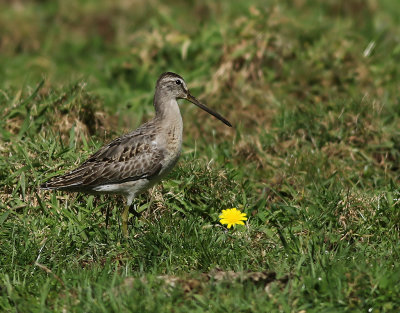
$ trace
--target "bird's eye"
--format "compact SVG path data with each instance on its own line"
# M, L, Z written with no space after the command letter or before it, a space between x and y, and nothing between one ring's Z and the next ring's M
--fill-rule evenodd
M181 85L182 81L181 83L181 80L177 80L175 81L177 85Z

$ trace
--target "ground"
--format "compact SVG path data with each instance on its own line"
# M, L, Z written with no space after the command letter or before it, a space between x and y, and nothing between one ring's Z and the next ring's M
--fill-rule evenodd
M400 171L400 66L400 2L391 0L195 1L18 1L0 2L0 311L5 312L323 312L398 312L400 305L400 190L398 186ZM235 126L231 129L186 101L181 103L184 125L183 154L176 168L164 181L138 200L139 218L131 214L130 237L124 240L120 227L123 198L40 191L38 187L44 180L75 167L103 144L139 125L153 116L152 99L156 80L163 71L174 71L184 77L193 95L218 111ZM229 229L219 223L219 214L227 208L237 208L248 215L247 225ZM107 226L106 211L111 213Z

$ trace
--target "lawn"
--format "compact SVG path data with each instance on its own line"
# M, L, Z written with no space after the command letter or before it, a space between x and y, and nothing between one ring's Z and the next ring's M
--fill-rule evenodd
M400 22L400 2L392 0L174 1L95 1L15 1L0 1L0 312L399 312L400 308ZM139 217L131 214L128 239L123 237L121 227L122 198L40 191L39 184L80 164L103 144L151 119L154 113L152 102L156 79L167 70L183 75L193 95L226 117L235 126L231 129L188 102L180 102L184 125L183 153L178 164L167 178L137 200ZM228 229L218 221L222 210L236 207L249 216L246 225Z

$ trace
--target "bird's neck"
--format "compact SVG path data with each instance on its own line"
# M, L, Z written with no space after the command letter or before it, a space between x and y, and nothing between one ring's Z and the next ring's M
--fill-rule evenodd
M154 100L154 104L156 112L155 120L157 121L158 126L161 130L157 139L160 145L166 147L167 154L166 159L166 164L171 164L166 167L172 166L171 167L175 164L179 157L181 149L182 144L183 128L183 123L182 118L178 104L175 98L166 99L168 98L158 98L156 93Z
M156 118L159 119L164 120L164 124L168 122L182 124L182 119L180 111L179 106L176 99L174 98L160 98L156 92L154 99L154 103L156 114Z

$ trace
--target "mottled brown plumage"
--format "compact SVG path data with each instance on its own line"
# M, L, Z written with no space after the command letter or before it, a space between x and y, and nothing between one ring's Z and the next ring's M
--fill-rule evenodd
M165 154L165 149L152 144L156 136L157 126L155 124L156 120L152 120L134 131L116 139L100 149L76 169L64 175L55 177L40 186L44 189L56 189L70 191L90 192L97 193L96 188L101 185L108 184L115 184L142 179L150 179L161 171L161 163Z
M189 93L187 86L182 77L174 73L168 72L161 75L157 81L154 102L156 114L154 118L133 131L114 140L96 152L77 168L63 175L55 177L41 185L41 189L59 190L75 192L121 194L127 197L127 204L130 206L135 196L146 190L161 179L171 170L178 160L181 150L183 125L177 99L186 99L213 115L229 126L232 126L227 120L201 103ZM125 208L123 216L123 229L126 236L127 233L127 220L128 212Z

